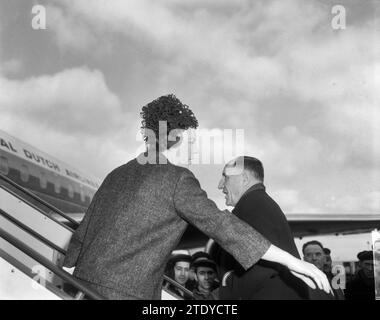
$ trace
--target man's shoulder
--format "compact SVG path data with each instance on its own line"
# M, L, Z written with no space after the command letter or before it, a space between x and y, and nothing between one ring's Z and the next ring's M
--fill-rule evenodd
M248 189L241 198L239 202L243 203L247 202L256 201L264 202L269 201L274 201L268 194L265 189Z
M248 192L245 196L241 198L235 210L244 212L248 210L251 212L253 208L259 209L258 214L263 214L267 212L271 212L277 215L283 215L283 212L278 204L266 191L262 190L254 190Z
M219 293L215 292L217 293L209 292L210 293L206 293L208 294L200 292L196 287L192 292L195 300L216 300L216 295Z
M362 278L358 272L351 280L347 282L347 289L350 289L359 287L363 286L364 282Z
M249 193L243 200L243 202L234 209L234 213L241 219L248 223L262 234L274 244L285 250L294 254L297 252L295 248L293 236L289 224L285 215L279 205L263 190L257 190Z

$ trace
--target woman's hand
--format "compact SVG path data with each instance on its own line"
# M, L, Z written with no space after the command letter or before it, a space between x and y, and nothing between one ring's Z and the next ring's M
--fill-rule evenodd
M287 267L291 272L295 276L299 278L303 281L310 287L314 289L317 287L327 293L333 293L327 276L314 265L303 261L293 256L287 252L273 245L271 245L267 251L262 257L263 260L279 263Z
M293 275L299 278L304 281L307 285L313 289L315 289L317 283L318 288L324 291L329 294L329 293L333 294L329 281L326 275L315 266L312 264L300 260L295 258L296 260L291 262L288 267Z

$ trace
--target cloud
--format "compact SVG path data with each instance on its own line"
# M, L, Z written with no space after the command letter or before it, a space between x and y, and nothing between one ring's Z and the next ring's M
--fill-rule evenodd
M278 131L276 135L263 133L246 137L246 153L256 157L262 160L265 166L269 168L268 175L284 181L288 181L295 178L297 175L302 176L303 173L307 174L311 170L316 167L319 162L322 155L323 147L320 141L311 136L301 132L294 126L289 126Z
M21 80L10 80L4 77L0 78L0 82L3 89L0 95L1 114L10 114L15 117L27 119L38 125L71 135L104 134L120 126L124 116L119 98L107 88L104 77L100 71L83 68L76 68L62 71L53 75L47 75Z
M149 52L144 64L156 63L155 57L164 57L171 60L162 69L156 66L157 81L171 85L177 80L181 81L186 73L194 71L193 77L187 77L188 86L206 91L216 86L216 91L225 90L227 94L239 94L252 103L274 95L294 94L302 101L314 99L324 102L342 96L342 87L350 93L352 85L358 85L354 81L347 85L347 76L355 81L356 72L351 68L360 62L360 66L371 66L371 46L373 42L373 35L367 32L368 27L353 25L347 33L335 34L331 28L331 8L321 3L306 3L302 1L278 1L264 2L258 1L251 5L246 1L230 4L208 1L204 4L197 1L192 1L183 6L176 1L167 1L159 4L145 1L114 1L112 7L105 1L94 1L90 7L86 1L72 1L56 2L57 6L52 8L53 12L67 12L59 15L65 19L52 19L52 29L57 31L57 43L69 43L80 50L96 48L96 52L106 44L120 40L119 35L143 52ZM215 13L212 9L228 6L236 9L228 18L220 19L219 10ZM178 7L185 7L188 17L178 13Z
M120 99L108 88L103 75L100 71L83 68L76 68L62 71L52 75L46 75L19 80L10 79L0 73L0 85L2 89L0 96L0 127L10 134L68 163L74 167L102 178L113 168L123 163L133 155L138 143L131 141L128 145L126 141L131 134L135 135L137 127L124 127L129 113L122 111Z
M5 75L13 75L19 73L22 68L22 61L17 59L11 59L6 61L5 61L0 64L0 73L4 74ZM0 58L1 60L1 55Z
M79 152L69 157L81 165L89 153L96 159L96 153L91 148L99 151L100 157L110 157L109 162L94 164L94 170L101 172L135 152L135 137L138 120L138 107L162 94L173 92L193 109L199 120L201 129L245 129L246 153L263 159L268 187L288 211L311 211L368 210L375 213L378 208L376 197L379 190L377 166L380 160L380 146L376 140L380 133L378 60L379 46L375 40L379 31L373 20L373 9L359 10L354 2L345 2L349 16L346 30L331 29L331 1L236 1L196 0L190 1L168 0L157 2L138 0L110 2L106 1L62 0L47 4L48 31L45 41L59 48L64 67L68 69L44 75L10 80L4 76L0 80L5 89L0 94L0 108L4 119L36 123L68 148L71 143ZM220 171L220 166L210 166L209 170L197 169L202 183L212 196L217 194L215 187ZM82 147L70 137L82 136ZM7 68L17 73L17 62ZM84 62L92 68L82 67ZM46 59L56 59L53 54ZM372 194L369 200L364 194Z
M33 146L66 163L82 172L96 177L102 180L112 169L125 163L134 156L134 153L138 146L138 144L132 142L125 144L126 139L130 133L127 129L121 130L116 130L108 135L92 135L85 137L77 136L54 130L53 128L45 128L37 123L33 123L27 119L22 119L9 116L0 119L0 126L2 130L15 137Z
M379 212L380 208L380 192L375 191L368 193L360 193L356 195L347 195L337 198L334 197L329 205L329 209L335 212L356 213Z
M271 195L273 198L280 206L283 211L289 213L319 213L321 208L311 206L310 202L305 202L299 190L285 189L280 189L272 192Z
M85 50L91 47L96 45L97 41L95 36L85 21L74 15L68 14L60 8L51 5L47 6L48 29L53 31L57 43L61 49L66 50L69 48L74 48L78 50Z

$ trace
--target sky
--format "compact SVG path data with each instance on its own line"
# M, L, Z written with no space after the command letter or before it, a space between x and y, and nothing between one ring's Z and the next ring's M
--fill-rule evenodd
M173 93L193 110L202 130L244 130L244 154L259 158L264 164L266 189L286 213L340 213L346 215L356 213L380 214L380 90L379 1L342 0L338 2L327 0L304 1L300 0L202 0L165 0L157 1L135 0L49 0L0 0L0 129L82 170L103 179L109 171L135 157L142 145L140 131L140 113L142 106L162 95ZM224 166L220 163L188 166L200 181L201 185L220 208L225 208L224 196L217 187ZM32 29L33 5L43 5L46 11L46 29ZM337 14L331 10L337 3L345 8L345 29L334 29L332 22Z

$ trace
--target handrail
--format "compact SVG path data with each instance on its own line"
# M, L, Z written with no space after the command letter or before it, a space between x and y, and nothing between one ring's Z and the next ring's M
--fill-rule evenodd
M0 258L3 259L19 271L24 274L28 277L33 280L34 278L37 282L43 286L49 291L63 299L73 299L73 296L67 292L63 291L60 285L54 283L54 279L51 283L47 279L41 280L39 274L40 270L30 269L24 262L18 259L0 248ZM18 286L14 288L18 288L21 295L25 286ZM33 296L29 298L34 299ZM5 242L5 240L1 239L2 240Z
M26 232L35 238L36 238L45 244L49 247L63 254L66 254L66 250L62 248L61 248L35 231L16 219L11 216L1 209L0 210L0 216L2 216L14 224L18 227Z
M12 185L12 186L26 194L35 200L39 202L59 215L63 217L72 223L76 226L79 226L79 223L70 217L54 206L40 198L33 193L16 183L12 180L0 173L0 179L1 179Z
M11 190L8 186L0 184L0 189L2 189L22 202L28 206L34 209L49 219L55 222L65 228L71 231L75 230L74 229L58 220L53 215L60 216L58 213L56 214L52 211L50 209L49 213L45 212L43 209L38 206L38 204L33 203L25 198L21 195L17 193L17 190Z
M98 300L105 299L99 295L91 290L86 288L80 283L72 277L72 275L61 269L55 265L50 261L38 253L34 250L30 248L20 241L1 228L0 229L0 237L4 239L15 247L23 252L62 278L91 298ZM166 275L164 275L164 280L165 280L173 285L178 289L182 290L185 294L194 299L193 293L189 290ZM64 249L63 251L64 255L66 252Z
M0 208L0 215L4 217L28 233L32 236L36 238L51 248L59 252L65 256L67 252L68 251L57 246L53 243L30 228L25 225L12 217L2 210ZM185 287L180 284L166 275L164 275L164 280L168 282L174 286L178 289L181 290L187 295L192 298L193 298L193 293Z
M55 265L50 261L20 241L4 230L0 226L0 237L2 238L21 251L27 255L31 257L36 261L72 285L81 291L87 296L92 299L97 300L102 300L105 298L100 295L92 290L85 287L69 273L61 269Z
M2 179L17 189L26 194L38 202L42 203L45 206L74 224L75 226L79 226L79 223L52 205L48 203L23 187L19 185L7 177L0 173L0 179ZM0 209L0 214L6 218L11 221L19 227L41 241L45 244L54 249L65 255L66 254L66 250L60 248L55 245L48 240L20 222L16 220ZM193 298L194 297L192 292L177 282L166 275L164 275L164 279L171 284L182 291L187 295ZM18 241L21 246L26 246L21 242L12 236L16 241ZM23 199L20 199L29 205L36 207ZM4 190L11 193L16 196L12 191L5 188ZM59 224L59 220L51 219ZM37 254L39 254L33 250L28 248ZM46 259L42 255L41 258ZM40 209L39 211L44 214ZM47 262L51 263L48 259ZM58 268L53 264L51 265ZM0 227L0 231L2 230ZM3 232L7 232L3 230Z

